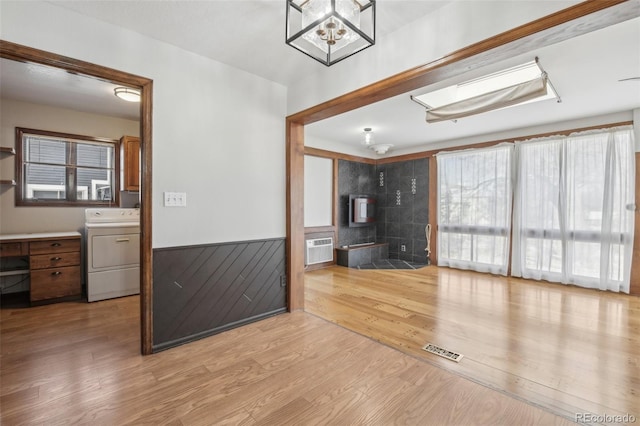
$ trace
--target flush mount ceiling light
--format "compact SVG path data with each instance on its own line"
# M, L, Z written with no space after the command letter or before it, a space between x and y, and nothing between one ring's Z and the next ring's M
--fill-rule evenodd
M374 141L374 136L372 130L373 129L366 127L368 128L364 128L363 135L363 139L362 144L368 147L369 146L373 145Z
M411 99L427 109L426 121L430 123L461 118L481 113L527 103L551 99L561 100L546 73L541 67L536 57L535 60L524 64L432 92L417 96L411 96Z
M381 155L386 154L391 147L392 149L393 145L391 144L376 144L369 147L377 153L375 154Z
M286 21L286 43L316 60L328 66L333 64L375 44L375 0L287 0Z
M394 146L391 144L375 144L374 140L374 136L372 128L366 127L368 128L364 128L363 134L362 145L371 149L380 155L386 154L390 148Z
M118 87L114 89L114 94L119 98L129 102L140 102L140 98L141 94L140 90L126 87Z

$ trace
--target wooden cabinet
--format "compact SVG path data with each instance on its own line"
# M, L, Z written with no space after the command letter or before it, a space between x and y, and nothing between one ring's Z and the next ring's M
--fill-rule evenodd
M23 267L28 259L28 268L13 269L10 265L4 268L0 266L0 276L7 275L30 274L29 294L31 303L36 304L81 298L82 294L81 271L81 233L75 232L60 232L21 234L0 234L0 256L3 260L0 264L5 266L5 260L20 260L19 264Z
M140 185L140 140L138 137L128 136L121 137L121 146L123 166L123 190L128 191L139 191Z
M32 241L29 245L30 285L30 301L34 302L73 296L81 297L81 270L80 261L81 241L79 236L69 238Z

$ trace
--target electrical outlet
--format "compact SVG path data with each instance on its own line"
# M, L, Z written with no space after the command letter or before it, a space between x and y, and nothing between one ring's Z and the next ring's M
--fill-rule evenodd
M401 250L401 252L406 252L406 246L405 244L401 244L400 248Z

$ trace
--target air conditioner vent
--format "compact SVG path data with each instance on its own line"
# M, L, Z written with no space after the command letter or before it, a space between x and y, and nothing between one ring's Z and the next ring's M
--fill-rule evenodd
M319 239L311 239L306 241L306 265L309 265L333 261L333 238L321 238Z

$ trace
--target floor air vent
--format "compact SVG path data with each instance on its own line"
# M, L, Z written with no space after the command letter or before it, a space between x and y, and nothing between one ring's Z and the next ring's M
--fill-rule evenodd
M453 361L458 362L463 358L463 355L458 353L453 352L437 346L429 343L430 344L425 345L422 349L426 351L445 358Z
M321 238L319 239L306 240L306 265L310 265L320 263L333 261L333 238Z

